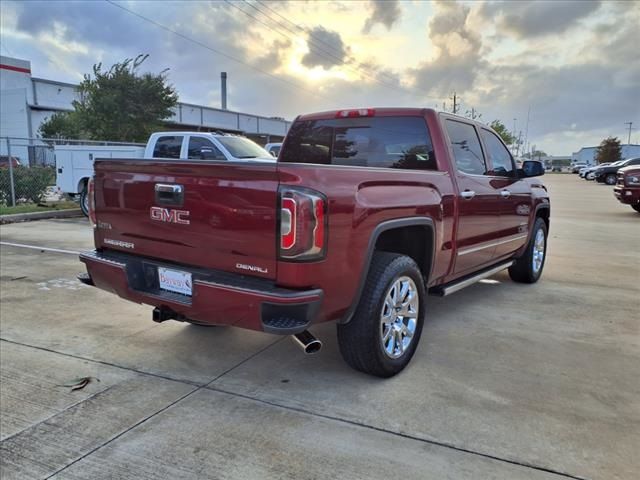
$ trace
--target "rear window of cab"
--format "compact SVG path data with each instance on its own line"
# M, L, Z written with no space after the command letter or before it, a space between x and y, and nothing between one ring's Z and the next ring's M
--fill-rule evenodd
M423 170L436 170L437 166L429 132L424 118L415 116L405 117L364 117L298 121L293 124L288 132L285 145L282 149L279 162L406 169Z

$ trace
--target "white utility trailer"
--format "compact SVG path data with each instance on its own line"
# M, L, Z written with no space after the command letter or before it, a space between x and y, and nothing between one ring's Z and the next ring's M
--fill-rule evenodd
M84 213L88 214L88 200L86 194L87 181L94 173L93 163L96 158L144 158L145 146L131 145L113 145L107 146L85 145L54 145L56 169L56 185L59 192L68 194L72 196L80 195L80 204Z

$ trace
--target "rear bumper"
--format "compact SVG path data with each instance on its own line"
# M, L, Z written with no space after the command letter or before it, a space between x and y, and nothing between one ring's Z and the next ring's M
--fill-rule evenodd
M635 204L640 203L640 188L628 188L621 186L614 186L614 195L621 203L634 205Z
M157 307L164 312L173 312L177 320L192 320L198 323L217 325L226 325L278 334L292 334L304 331L316 318L322 302L323 292L319 289L301 291L279 288L269 281L246 276L165 263L154 260L122 253L93 251L80 254L80 260L86 265L89 278L83 281L128 300ZM157 268L160 266L191 272L193 281L192 297L161 290L157 287Z

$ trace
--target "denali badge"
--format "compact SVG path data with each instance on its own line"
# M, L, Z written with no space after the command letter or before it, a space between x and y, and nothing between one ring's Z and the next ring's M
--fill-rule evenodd
M132 243L108 238L104 238L103 243L129 249L133 249L134 248L134 244Z
M241 263L237 263L235 268L246 270L257 272L265 274L268 273L268 270L257 266L243 264Z
M159 207L154 206L150 208L150 218L153 220L170 223L189 225L190 221L188 217L190 213L189 211L170 209Z

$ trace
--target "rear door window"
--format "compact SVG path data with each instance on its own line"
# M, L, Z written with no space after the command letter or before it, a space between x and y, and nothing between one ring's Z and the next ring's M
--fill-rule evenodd
M509 176L513 175L514 167L510 153L497 136L492 132L485 129L481 129L481 134L483 138L492 167L492 169L489 173L490 175L501 176Z
M422 117L361 117L355 118L301 121L295 122L288 133L286 143L279 158L280 162L290 162L405 169L436 170L437 166L430 136L425 121Z
M452 146L455 160L458 171L468 174L477 175L485 175L487 172L487 168L479 139L475 127L469 124L457 121L446 119L445 124Z
M179 159L181 151L183 136L162 136L157 139L153 153L153 158L174 158Z
M190 137L188 148L188 159L205 159L226 160L226 158L218 148L208 139L200 137ZM204 147L206 152L201 151Z

